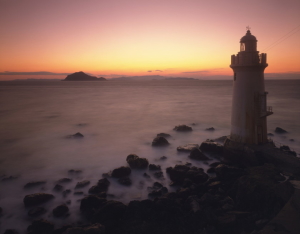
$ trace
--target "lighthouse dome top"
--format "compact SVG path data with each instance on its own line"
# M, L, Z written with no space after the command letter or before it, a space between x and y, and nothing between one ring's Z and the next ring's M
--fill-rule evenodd
M251 41L257 41L256 37L251 34L250 30L247 30L247 31L246 35L241 38L240 40L241 44L242 42Z

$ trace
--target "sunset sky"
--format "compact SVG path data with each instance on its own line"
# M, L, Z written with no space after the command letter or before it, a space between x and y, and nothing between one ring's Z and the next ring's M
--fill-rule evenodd
M67 74L80 71L107 78L124 76L157 75L183 77L221 79L231 75L232 71L229 67L231 54L239 52L239 40L246 32L246 26L250 25L252 34L258 38L258 51L267 53L269 66L266 70L266 77L300 78L300 0L294 0L212 0L208 1L196 0L0 0L0 80L7 80L25 78L63 78Z

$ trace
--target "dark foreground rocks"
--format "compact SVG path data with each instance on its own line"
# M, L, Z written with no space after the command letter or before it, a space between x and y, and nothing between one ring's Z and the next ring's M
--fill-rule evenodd
M134 169L144 169L148 167L149 163L147 159L145 158L141 158L138 156L134 154L131 154L127 156L126 160L130 167Z
M192 131L192 127L185 125L177 125L179 126L175 126L173 130L177 131L182 132Z
M51 194L43 193L36 193L34 194L26 195L23 200L24 205L27 206L32 206L41 204L46 202L54 198L55 197Z
M152 146L165 146L169 145L169 142L162 136L158 136L154 138L152 142Z

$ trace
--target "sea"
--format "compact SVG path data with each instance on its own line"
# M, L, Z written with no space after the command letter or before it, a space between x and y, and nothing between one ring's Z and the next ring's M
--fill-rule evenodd
M148 189L157 180L173 192L175 188L169 186L170 181L165 170L169 166L188 163L207 170L208 164L217 160L213 158L208 162L201 162L190 160L187 153L177 151L177 147L190 143L200 144L207 139L213 139L230 134L230 128L232 93L232 80L154 80L152 81L109 81L87 82L37 81L0 81L0 206L3 210L0 219L0 233L9 228L17 229L22 233L34 219L27 215L29 208L24 207L23 201L24 195L40 192L52 193L56 198L42 206L48 211L39 217L55 223L56 228L66 224L73 224L82 221L79 208L81 199L88 194L88 189L102 178L102 174L121 166L127 166L126 158L130 153L148 159L150 163L161 165L165 178L159 180L154 178L152 172L146 171L152 178L142 177L145 171L133 170L131 175L132 186L121 186L115 179L109 178L111 183L108 192L108 198L118 200L127 204L130 200L147 199ZM268 117L268 132L273 134L272 138L277 146L287 145L299 154L300 150L300 80L266 80L265 85L268 92L268 106L272 106L274 114ZM152 147L151 143L158 133L167 133L172 136L168 139L170 145L166 147ZM53 218L52 209L63 203L68 203L70 215L63 218ZM71 193L66 197L52 190L60 178L71 178L72 182L63 184L64 189L70 189ZM193 132L177 132L172 129L181 124L192 126ZM46 181L45 184L28 189L24 189L25 184L32 181ZM77 181L90 180L90 185L81 189L74 189ZM276 126L285 129L289 133L281 135L274 133ZM85 136L79 139L67 137L79 132ZM83 171L82 173L70 174L70 169ZM215 128L214 132L205 130L211 127ZM161 160L161 156L166 156L167 160ZM76 190L84 193L75 195Z

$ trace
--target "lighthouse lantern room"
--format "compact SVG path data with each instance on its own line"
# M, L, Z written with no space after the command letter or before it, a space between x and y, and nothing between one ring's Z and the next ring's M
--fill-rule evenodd
M256 37L252 35L249 27L245 35L240 39L240 52L236 55L231 55L231 63L230 67L232 68L234 73L233 80L233 94L232 105L231 128L230 140L238 143L253 144L267 143L267 116L273 114L272 107L267 106L267 92L265 91L264 78L264 70L268 65L266 61L266 53L259 54L257 50L257 41Z

